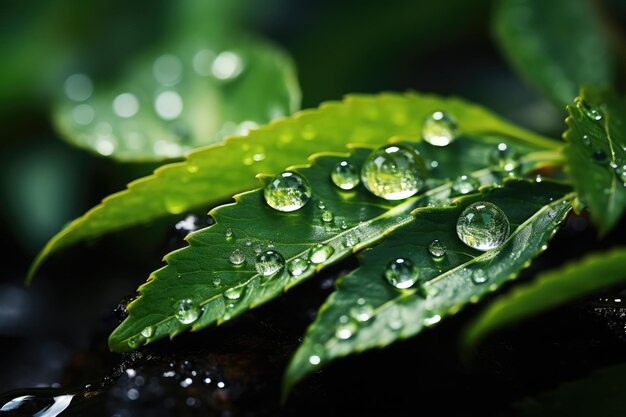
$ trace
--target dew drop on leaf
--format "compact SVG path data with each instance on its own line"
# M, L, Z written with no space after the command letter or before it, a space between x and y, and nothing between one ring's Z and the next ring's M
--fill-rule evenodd
M352 317L359 322L365 322L369 320L373 316L374 312L374 308L370 305L365 304L358 306L354 307L349 311Z
M410 260L402 258L396 258L387 265L385 272L385 276L388 282L396 288L401 289L409 288L415 284L419 277L419 271Z
M319 264L324 262L330 258L334 252L334 247L324 244L318 244L309 251L309 261L314 264Z
M309 263L306 259L300 258L294 258L288 265L288 271L291 276L297 277L301 275L308 269Z
M239 249L235 249L230 255L229 259L230 263L237 266L242 264L245 260L245 256L244 252Z
M439 111L437 111L425 119L422 132L422 136L425 141L435 146L446 146L455 140L457 136L457 128L456 123L452 117L446 113Z
M334 167L331 173L331 178L333 183L338 187L343 190L351 190L357 186L360 182L359 173L356 167L347 161L341 161Z
M364 163L361 172L361 178L366 188L376 196L389 200L398 200L407 198L417 193L424 185L425 171L424 164L420 156L410 147L399 144L386 146L371 153Z
M584 145L589 146L591 146L591 139L589 135L585 134L582 137L582 141Z
M488 279L488 275L486 273L483 269L477 269L472 272L471 278L472 280L475 284L481 284L485 283Z
M267 250L257 256L255 266L257 272L263 276L268 277L273 275L280 271L284 267L285 263L283 256L279 253L275 251L271 250Z
M183 324L188 324L192 323L198 319L200 313L200 309L196 305L191 299L186 299L179 302L176 307L176 316L177 320Z
M433 258L439 259L443 257L446 253L446 247L444 243L436 239L429 244L428 249Z
M148 326L144 328L141 333L145 338L150 338L154 333L154 327L150 326Z
M497 145L495 149L491 152L490 157L490 163L495 166L504 171L508 172L512 172L516 170L520 165L518 153L514 150L508 145L503 142Z
M236 287L228 288L224 293L224 295L227 299L232 300L236 300L240 298L243 292L243 287L239 286L241 287Z
M324 210L322 213L322 221L326 222L327 223L331 222L333 220L334 216L332 212L328 210Z
M501 245L509 235L510 228L508 219L504 212L494 204L487 202L477 202L467 207L461 214L458 219L456 227L457 234L460 240L470 247L482 251L489 251Z
M340 323L336 329L335 335L338 339L342 340L346 340L352 337L357 330L357 325L353 321L349 321L345 323Z
M477 190L480 186L480 182L475 178L471 176L466 175L462 175L457 177L453 183L452 188L455 193L462 194L467 194Z
M602 150L597 150L593 152L592 156L595 161L600 162L605 162L607 158L607 153Z
M135 349L142 345L143 344L145 339L143 337L139 335L135 335L128 340L128 344L131 349Z
M227 239L231 239L233 236L233 232L231 228L227 228L225 231L225 236Z
M312 193L311 187L307 179L297 172L286 171L273 177L266 185L264 189L264 196L266 201L269 206L279 211L285 212L289 212L297 210L301 208L310 200Z

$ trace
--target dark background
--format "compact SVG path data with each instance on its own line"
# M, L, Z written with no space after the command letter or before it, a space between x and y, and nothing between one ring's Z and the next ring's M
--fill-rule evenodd
M124 62L167 38L172 1L42 1L4 3L0 10L0 58L0 225L4 242L0 283L0 392L27 387L60 387L64 390L105 384L91 404L85 401L85 415L235 415L372 414L395 411L403 415L435 407L444 415L508 415L509 404L555 386L558 382L583 376L596 367L624 361L624 328L620 323L621 304L600 302L594 297L490 339L473 358L463 363L458 356L457 335L478 307L472 307L415 339L339 362L298 387L287 407L280 411L277 398L281 372L315 310L345 265L339 265L285 297L222 328L179 337L175 343L161 342L130 358L108 353L105 339L116 323L115 306L160 265L161 256L177 245L181 235L173 225L186 216L171 218L70 248L47 262L31 287L22 285L26 269L41 246L68 221L80 215L106 195L122 189L128 181L152 171L153 164L127 165L93 156L61 142L49 121L50 102L64 77L76 67L89 68L98 78L113 79ZM414 90L461 96L486 106L517 123L557 138L563 129L564 111L553 107L518 79L501 57L489 34L490 1L431 1L397 0L384 3L358 0L331 1L250 0L238 18L243 29L261 34L286 49L295 60L303 93L303 109L354 92L367 93ZM550 248L520 279L528 279L538 270L580 257L583 252L624 242L624 224L600 242L584 216L571 219ZM194 371L212 376L213 382L205 387L180 388L180 382ZM621 2L609 2L614 19L623 28L626 8ZM135 369L146 382L138 385L125 369ZM213 384L220 377L227 385L222 391ZM129 399L129 389L138 389L139 399ZM176 370L172 380L162 376L170 369Z

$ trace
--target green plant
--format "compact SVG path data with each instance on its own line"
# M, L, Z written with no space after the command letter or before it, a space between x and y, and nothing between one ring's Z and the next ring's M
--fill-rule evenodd
M588 209L600 232L607 233L620 219L626 206L626 105L612 87L616 59L593 14L583 2L562 2L561 23L581 29L574 34L591 40L598 53L590 55L568 47L569 38L559 31L547 30L538 0L530 0L521 6L515 1L498 2L495 24L496 37L518 71L557 103L567 105L568 116L564 142L519 128L483 108L460 99L413 93L348 96L344 101L323 104L319 109L303 111L187 154L184 161L164 165L71 223L49 242L32 265L30 279L49 254L77 242L166 216L219 204L237 193L234 203L214 208L210 213L216 224L188 235L188 246L165 256L166 266L152 273L128 308L129 316L111 335L108 343L113 351L128 351L165 337L225 322L276 297L330 265L358 252L361 265L340 279L336 290L323 305L286 371L285 392L299 380L334 359L412 336L514 279L547 245L571 210ZM524 296L542 300L507 318L491 319L500 308L515 312L516 297L499 299L469 330L468 340L475 343L480 335L559 304L552 287L533 283ZM622 263L622 253L582 265L591 272L605 271L601 266L612 265L605 281L577 286L584 278L567 268L551 272L545 283L554 279L568 301L626 279L614 265ZM270 74L284 102L284 111L295 109L293 81L279 70ZM101 152L124 160L154 158L153 147L138 147L136 153ZM62 104L57 119L61 131L71 138L86 138L66 126L69 108ZM157 139L174 142L178 151L163 156L177 157L183 147L167 132L154 128ZM264 93L260 108L271 105L275 97ZM199 144L196 129L188 148ZM237 104L249 100L231 92ZM199 90L189 89L192 103ZM153 130L153 119L141 125ZM515 23L524 12L523 25ZM262 186L255 189L257 174Z

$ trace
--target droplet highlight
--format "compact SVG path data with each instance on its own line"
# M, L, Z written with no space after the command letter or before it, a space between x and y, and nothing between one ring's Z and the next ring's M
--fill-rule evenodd
M330 258L334 252L334 248L332 246L324 244L318 244L309 251L309 261L314 264L319 264L324 262Z

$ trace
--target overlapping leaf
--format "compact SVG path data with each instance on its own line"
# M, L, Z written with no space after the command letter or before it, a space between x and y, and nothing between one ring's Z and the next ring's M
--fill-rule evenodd
M497 180L489 169L479 169L488 165L487 160L495 145L465 136L445 148L435 147L426 143L414 145L428 161L437 161L436 168L431 168L429 182L434 188L426 193L401 201L387 201L368 192L362 185L350 191L342 191L331 182L330 173L338 161L347 160L358 168L371 151L357 148L350 156L323 154L316 157L312 166L296 169L310 181L314 198L299 211L287 213L274 210L265 203L262 190L247 192L236 197L236 203L218 208L210 213L216 220L215 225L189 235L189 246L166 256L167 266L152 274L149 281L140 288L141 296L129 306L129 316L111 336L110 345L112 349L121 351L133 349L142 343L177 334L188 329L196 330L229 319L273 298L312 275L319 269L351 254L358 249L372 244L405 222L411 220L410 210L428 204L440 204L451 195L451 181L444 179L475 171L474 176L483 184L490 184ZM254 268L257 256L269 249L279 253L286 261L285 267L278 273L270 277L263 276ZM180 300L191 300L194 307L203 311L199 318L189 323L183 323L175 317ZM307 268L298 274L291 274L292 262L307 262ZM319 262L308 262L313 250L327 251ZM230 258L235 254L246 257L242 264L234 265Z
M548 3L541 0L498 0L496 4L493 22L495 37L504 53L517 72L549 98L559 105L566 105L575 97L580 86L585 83L609 84L613 82L615 74L614 67L615 60L608 37L597 13L590 1L582 1L559 0Z
M623 268L626 264L626 249L617 249L609 253L593 255L559 269L547 272L539 276L536 281L517 288L510 293L490 304L468 328L465 337L465 345L471 347L491 333L505 327L512 326L519 322L535 316L582 297L626 281L626 272Z
M292 359L285 377L285 388L289 389L295 382L336 358L376 347L383 347L393 342L416 334L426 327L459 310L465 304L478 301L485 293L495 290L506 281L514 277L542 250L570 209L570 187L550 182L533 183L519 180L509 180L503 188L483 189L480 193L458 199L453 207L419 208L413 212L414 219L398 229L379 245L363 253L360 267L340 280L336 292L331 295L308 330L304 340ZM457 236L456 224L461 211L470 204L479 201L488 201L500 207L508 217L513 232L501 246L488 252L479 252L463 244ZM423 286L399 291L385 280L385 266L398 257L409 259L418 268L421 279L426 281ZM435 238L447 246L446 255L441 259L433 258L427 247Z
M566 121L569 129L563 134L568 143L564 151L568 163L569 173L575 188L583 202L588 208L592 218L602 234L608 232L620 219L626 207L626 103L610 90L590 87L582 89L580 96L573 105L568 106L569 116Z
M166 165L156 170L154 174L131 183L127 190L108 197L102 203L71 223L48 242L34 262L29 273L31 279L39 265L49 254L73 243L153 220L160 217L210 205L228 199L234 194L256 186L254 176L259 172L274 173L289 165L305 163L309 155L320 151L343 152L347 143L357 143L377 146L387 142L391 136L402 136L415 139L420 139L424 120L436 111L446 111L456 119L460 135L478 135L517 144L528 150L544 149L555 150L560 144L509 124L485 109L454 98L446 99L435 96L413 94L385 94L374 96L351 96L340 102L326 103L317 110L304 111L293 116L252 131L248 136L227 139L225 144L204 148L190 153L185 162Z

